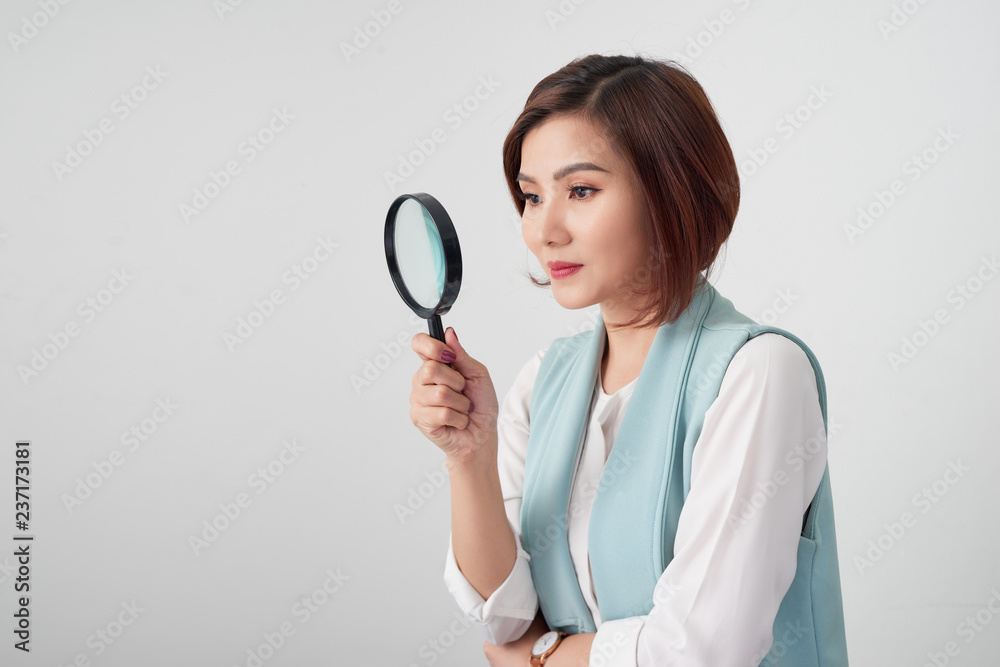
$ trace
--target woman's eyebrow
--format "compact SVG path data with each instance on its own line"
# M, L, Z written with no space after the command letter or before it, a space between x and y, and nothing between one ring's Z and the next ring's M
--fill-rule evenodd
M598 171L606 173L610 173L609 171L591 162L577 162L565 166L553 173L553 180L560 180L573 173L580 171ZM522 181L537 184L536 180L520 171L517 176L516 181Z

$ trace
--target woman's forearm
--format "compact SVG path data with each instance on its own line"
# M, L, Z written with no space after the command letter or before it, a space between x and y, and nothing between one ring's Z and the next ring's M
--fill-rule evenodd
M452 544L454 556L460 570L472 586L486 600L507 579L515 564L517 553L515 538L506 516L495 454L496 446L483 449L485 455L461 460L447 459L451 490L452 512Z
M565 637L558 647L546 661L546 667L589 667L591 649L596 633L580 633Z

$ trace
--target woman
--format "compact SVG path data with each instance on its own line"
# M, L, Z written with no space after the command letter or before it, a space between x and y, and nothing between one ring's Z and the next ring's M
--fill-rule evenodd
M822 372L811 350L789 332L757 324L734 309L704 278L732 229L739 202L739 180L733 154L703 88L676 64L637 57L592 55L573 61L536 85L503 144L504 168L510 191L521 216L524 241L550 276L554 297L565 309L601 305L593 330L555 340L525 364L500 408L488 370L468 353L450 327L443 342L421 333L410 344L423 362L413 377L410 420L445 453L452 491L452 528L444 579L459 605L487 638L483 648L492 667L511 665L720 665L847 665L847 655L826 449L826 401Z

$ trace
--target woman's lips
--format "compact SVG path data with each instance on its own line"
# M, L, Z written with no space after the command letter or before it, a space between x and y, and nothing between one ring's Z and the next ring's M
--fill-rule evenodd
M575 265L562 268L551 268L551 277L555 279L562 279L570 276L582 269L582 265Z

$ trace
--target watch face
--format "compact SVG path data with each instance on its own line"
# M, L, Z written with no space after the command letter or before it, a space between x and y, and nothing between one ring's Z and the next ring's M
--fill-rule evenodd
M558 638L558 633L555 631L549 631L540 637L533 646L532 650L532 654L539 655L551 648L556 642Z

